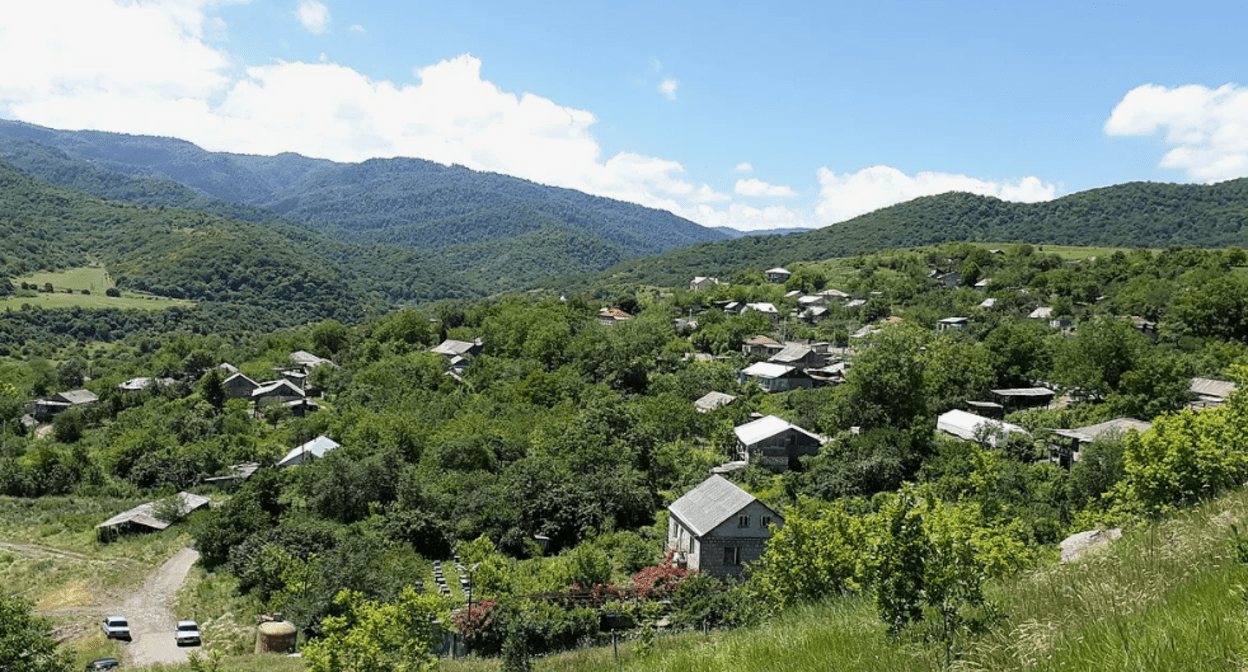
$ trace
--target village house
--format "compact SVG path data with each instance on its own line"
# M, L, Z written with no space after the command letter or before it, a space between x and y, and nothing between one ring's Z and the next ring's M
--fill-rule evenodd
M752 311L759 312L765 315L773 321L777 321L780 317L780 313L778 309L774 304L767 302L755 302L751 303L747 303L742 310L742 314Z
M463 341L447 339L430 350L430 352L443 355L448 359L452 359L456 357L472 358L481 354L483 346L481 340L477 339L473 341Z
M770 415L734 428L734 433L737 438L737 459L749 461L774 471L783 471L797 467L799 457L817 455L826 439L773 415Z
M784 392L794 389L813 387L813 380L803 372L792 366L783 365L767 362L758 362L739 372L738 382L742 385L752 382L757 384L769 393Z
M1031 319L1042 319L1047 320L1051 318L1053 310L1053 308L1049 306L1041 306L1032 311L1027 317Z
M167 387L175 383L174 379L170 378L136 377L123 382L117 385L118 390L128 392L140 391L155 387Z
M632 319L632 315L618 308L603 307L598 312L597 319L600 324L611 325Z
M849 299L849 294L839 290L830 288L818 292L818 296L822 296L827 300L834 300L843 301Z
M1232 392L1238 388L1234 382L1202 378L1191 378L1189 390L1196 398L1187 406L1196 410L1220 406L1226 402Z
M252 392L261 385L240 372L227 377L222 384L225 391L227 398L233 399L238 398L245 398L250 399Z
M305 374L309 373L316 368L325 365L331 366L333 368L339 368L337 364L328 359L322 358L309 352L301 350L293 353L288 357L296 367L302 369Z
M697 276L690 282L689 289L694 292L701 291L720 284L718 277L711 277Z
M26 412L37 421L48 421L61 412L73 407L86 406L98 401L98 396L88 390L78 389L59 393L26 403Z
M935 269L930 272L929 277L945 287L950 288L955 288L961 285L962 275L960 271L954 271L943 273Z
M321 434L316 438L292 449L276 464L277 468L286 468L308 463L315 459L322 458L328 453L340 447L338 443Z
M778 284L782 284L788 281L792 275L790 271L782 267L777 267L764 271L764 276L767 282Z
M1130 430L1142 433L1152 428L1151 423L1129 418L1118 418L1105 422L1073 429L1047 429L1056 438L1050 440L1050 459L1061 466L1068 469L1076 462L1080 460L1082 449L1087 445L1103 437L1124 437Z
M263 383L252 391L251 398L257 409L269 404L303 400L306 396L303 390L288 380L284 378Z
M961 329L965 329L969 324L969 319L965 317L949 317L947 318L943 318L937 321L937 330L940 331Z
M742 348L743 354L749 357L754 357L767 358L781 351L784 346L778 341L766 335L757 335L744 340Z
M784 521L780 515L751 495L721 476L713 475L669 505L669 527L666 548L673 552L675 561L685 568L722 579L740 577L745 564L759 559L764 552L766 543L772 534L771 527L782 528Z

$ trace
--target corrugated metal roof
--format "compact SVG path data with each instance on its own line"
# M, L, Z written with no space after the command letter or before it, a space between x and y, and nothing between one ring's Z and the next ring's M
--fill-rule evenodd
M771 337L763 335L757 335L743 341L745 344L759 346L780 346L780 343Z
M805 345L797 343L787 343L782 350L770 358L769 361L776 362L793 362L802 360L813 352L811 348Z
M966 440L975 440L977 433L981 427L986 426L995 431L1013 432L1028 435L1027 431L1021 427L960 410L951 410L939 416L937 429ZM995 437L990 437L989 442L995 446Z
M755 302L746 304L746 309L764 313L767 314L778 314L778 309L772 304L768 302Z
M1046 319L1052 316L1052 307L1038 307L1028 315L1029 318L1038 319Z
M1191 378L1190 391L1196 395L1217 397L1225 399L1238 387L1234 382L1202 378Z
M98 396L86 389L79 389L59 393L55 396L71 404L84 404L94 402L98 400Z
M822 437L790 423L774 415L769 415L751 422L734 428L734 432L740 441L748 447L761 441L789 430L794 430L821 442L825 441Z
M764 272L767 274L779 273L788 274L792 275L788 270L782 267L775 267Z
M324 457L325 454L341 446L340 444L325 436L321 435L311 441L296 447L289 451L277 465L279 467L287 466L294 460L306 454L313 457L318 458Z
M733 402L736 398L735 396L715 391L712 391L695 401L695 406L698 410L707 411L713 410L718 407Z
M1134 430L1141 433L1147 431L1153 427L1151 423L1129 418L1118 418L1109 421L1074 429L1073 431L1088 437L1088 441L1093 441L1103 435L1116 432L1124 434L1130 430Z
M795 370L795 367L767 362L758 362L748 367L742 371L742 375L749 377L762 378L779 378Z
M157 518L155 510L156 502L149 502L119 514L96 526L98 528L111 527L126 523L138 524L158 530L166 529L170 524ZM179 491L176 496L181 500L179 515L184 516L206 505L210 502L209 498L199 495Z
M992 390L993 393L1001 396L1012 397L1027 397L1054 396L1055 392L1043 387L1033 387L1031 388L1014 388L998 389Z
M757 499L720 475L713 475L671 504L668 511L682 522L697 536L703 536Z
M251 391L251 396L256 397L261 397L269 395L284 387L291 391L293 396L305 396L305 393L297 386L285 379L281 379L276 381L267 382Z

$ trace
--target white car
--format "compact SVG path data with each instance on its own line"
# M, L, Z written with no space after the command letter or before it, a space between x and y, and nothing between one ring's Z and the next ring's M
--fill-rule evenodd
M131 640L131 634L128 622L125 617L117 616L107 616L102 623L102 630L107 638L127 640Z
M177 645L201 645L201 638L199 628L196 622L192 620L178 621L175 635Z

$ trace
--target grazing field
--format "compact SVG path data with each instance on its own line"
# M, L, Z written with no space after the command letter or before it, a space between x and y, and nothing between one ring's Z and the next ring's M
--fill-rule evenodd
M106 296L105 291L115 286L105 269L99 266L88 266L54 272L42 272L14 279L12 283L15 288L20 288L23 282L41 289L50 284L54 291L50 292L42 291L32 292L19 290L19 294L0 300L0 310L11 309L20 309L23 304L44 308L66 308L163 310L175 306L192 306L191 301L161 297L138 292L124 291L117 297Z

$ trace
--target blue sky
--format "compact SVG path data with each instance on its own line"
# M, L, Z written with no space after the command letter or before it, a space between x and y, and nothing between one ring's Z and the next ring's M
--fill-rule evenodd
M1209 182L1248 175L1248 93L1241 36L1248 14L1243 3L649 2L336 2L332 0L46 0L36 3L0 0L0 116L58 128L81 128L182 137L212 150L267 154L288 151L345 161L402 155L456 163L667 209L703 224L749 229L825 225L924 194L960 189L1029 202L1131 180Z

